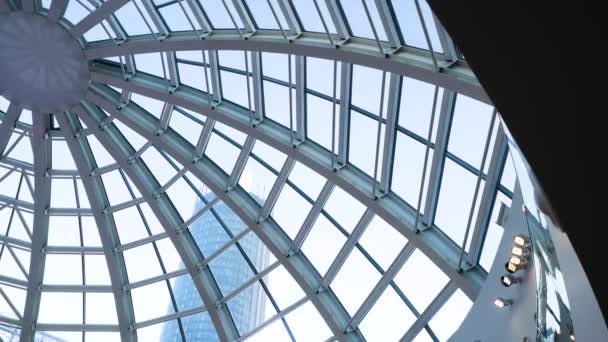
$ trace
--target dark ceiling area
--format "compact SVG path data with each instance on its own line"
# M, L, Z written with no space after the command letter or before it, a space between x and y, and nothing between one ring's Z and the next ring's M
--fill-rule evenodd
M600 193L606 173L604 168L606 152L601 146L607 135L602 127L606 101L602 61L605 41L598 36L605 23L599 20L599 10L590 8L588 3L556 2L481 1L469 2L429 0L431 6L454 40L503 117L538 178L561 224L566 231L582 263L606 318L608 299L606 268L608 249L606 245L606 226L601 214L607 201Z

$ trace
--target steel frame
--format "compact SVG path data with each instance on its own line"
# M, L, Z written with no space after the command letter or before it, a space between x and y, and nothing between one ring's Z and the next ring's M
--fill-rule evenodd
M225 341L233 340L239 336L238 332L227 306L218 304L222 296L218 286L214 281L208 266L200 266L205 260L188 230L178 230L183 224L183 220L164 192L159 192L160 186L151 172L139 157L131 158L135 151L117 128L112 124L105 125L102 131L100 127L106 115L90 103L83 103L84 107L79 107L75 110L88 127L92 127L93 133L102 144L121 166L146 200L166 231L187 268L216 328L220 340ZM114 106L110 112L116 113L118 107Z
M35 330L62 331L118 331L124 341L137 341L135 329L191 314L208 311L222 341L245 339L310 300L323 316L334 335L331 339L359 341L363 339L358 326L414 250L419 248L450 277L450 281L401 340L412 340L457 288L461 288L471 299L475 298L485 278L485 272L477 266L494 197L508 146L501 129L496 140L480 210L473 229L471 252L466 254L466 261L474 267L458 272L459 248L433 225L456 94L462 94L487 103L491 102L467 65L460 60L453 42L436 20L444 56L402 46L388 0L374 0L392 51L385 55L372 40L352 38L338 1L325 0L338 37L338 46L332 46L323 34L302 32L290 0L278 0L279 9L288 23L288 41L280 32L257 30L244 2L232 0L239 18L245 26L245 38L239 29L213 31L195 0L186 0L205 35L203 40L197 31L171 33L150 0L143 0L144 8L152 20L155 31L149 35L129 37L118 31L120 44L110 40L86 44L85 54L92 62L93 80L122 88L123 96L100 84L93 84L85 101L73 111L90 127L84 130L74 112L56 116L75 161L92 209L49 209L51 176L68 176L50 170L50 140L58 133L50 131L48 116L35 113L33 128L17 121L22 109L12 102L0 125L0 157L4 152L13 128L31 129L35 161L32 166L4 157L2 162L33 172L36 185L34 204L0 195L0 202L11 208L26 208L34 213L34 239L31 243L0 235L2 244L31 250L32 255L28 282L3 276L0 282L27 288L26 310L20 322L0 316L0 322L22 326L22 341L32 340ZM97 106L101 107L183 165L183 172L189 171L209 186L250 228L232 239L218 253L235 244L250 231L254 232L277 257L278 262L257 274L247 285L258 281L280 264L284 265L307 295L245 336L239 336L225 302L239 291L224 297L206 266L211 260L203 258L188 232L176 228L185 224L164 192L170 184L161 186L125 138ZM390 192L402 75L445 88L436 143L421 233L413 225L416 213ZM385 138L381 146L380 197L370 196L373 180L348 164L350 97L353 63L390 72ZM330 288L331 283L375 215L379 215L410 240L356 313L351 318ZM308 56L341 61L341 71L336 153L337 169L328 168L333 157L306 136L306 60ZM367 210L324 276L320 275L299 250L336 184L367 206ZM117 305L119 325L71 324L36 324L41 291L50 292L113 292ZM264 118L261 61L262 52L277 52L296 56L295 144L286 128ZM135 324L130 289L187 273L192 276L206 306ZM301 162L325 177L327 182L295 239L291 241L269 215L296 161ZM70 285L42 285L45 253L105 254L110 272L112 286ZM173 241L188 269L129 284L122 251L166 237ZM255 116L253 125L247 124L250 113L237 106L223 101L217 50L251 51ZM237 184L256 140L260 140L289 155L265 203L261 207ZM48 216L61 215L94 215L102 240L103 248L56 246L47 249ZM112 212L146 201L163 225L165 232L127 245L120 246ZM230 176L225 173L203 154L217 120L246 134L248 138ZM202 50L208 52L212 96L180 85L175 50ZM170 114L176 105L202 113L208 117L198 143L193 147L169 127ZM111 207L100 174L119 168L127 173L143 197ZM113 13L129 1L107 0L69 31L77 39L104 19L112 25ZM160 52L168 69L164 79L135 72L132 54ZM124 100L133 92L167 102L160 121ZM85 138L88 133L96 136L118 162L103 169L98 168ZM124 79L116 66L97 59L124 55L128 71L128 80ZM67 0L54 0L48 13L50 20L59 21L67 5ZM23 1L23 11L36 11L36 1ZM10 0L0 0L0 12L11 10ZM443 59L441 71L434 67L434 59Z
M289 129L268 120L263 121L254 127L249 126L249 115L240 107L224 102L210 110L206 104L207 94L184 86L170 94L158 86L158 78L150 75L137 74L127 82L118 77L118 68L111 65L98 63L93 69L92 75L93 81L102 82L131 91L201 113L211 119L219 121L274 147L314 170L345 190L396 228L428 256L449 276L458 284L469 297L474 299L485 277L485 271L477 267L463 273L458 272L456 267L461 248L436 228L432 226L417 235L414 228L415 214L411 208L406 206L393 194L389 194L377 200L370 196L372 185L371 178L349 165L335 172L328 167L331 163L331 154L312 141L308 140L294 148L289 144L290 138ZM111 92L105 91L108 97L112 98Z
M46 255L44 248L47 244L49 217L47 210L50 206L51 194L51 179L47 171L52 169L52 146L50 137L47 132L50 128L50 114L33 113L33 140L32 145L34 157L35 198L34 209L34 222L28 284L25 306L22 322L20 341L29 341L34 338L41 298L41 293L40 289L43 279Z
M327 44L322 34L303 33L290 43L286 41L280 33L269 31L259 31L244 41L240 35L229 30L224 30L213 34L202 40L193 32L174 32L160 42L154 35L144 35L130 38L127 42L117 46L112 40L87 43L85 55L91 60L101 58L145 53L190 50L233 50L271 52L334 60L346 63L362 65L413 78L445 88L489 104L490 100L470 69L463 62L453 63L439 72L435 69L430 52L406 47L397 50L387 57L379 52L375 42L358 38L351 38L337 49Z
M85 190L89 199L102 244L110 276L112 292L116 303L120 334L123 341L137 341L137 336L133 327L135 320L130 290L126 287L129 283L127 270L122 252L118 250L120 242L115 222L113 216L109 211L109 202L104 184L99 176L92 176L97 167L93 154L87 140L79 133L82 129L80 122L73 114L56 115L66 141L74 159L81 177Z
M331 290L317 293L322 278L302 253L288 257L291 241L271 217L261 221L258 220L262 207L249 196L245 190L238 186L226 192L225 187L229 177L222 170L206 157L193 162L194 147L184 140L181 136L170 129L159 135L149 129L156 126L158 120L151 115L133 106L124 107L118 119L135 131L147 138L177 161L202 181L250 227L294 278L313 303L332 331L337 336L343 336L346 341L362 341L363 337L358 330L347 335L343 334L350 317ZM115 111L116 97L112 96L113 89L98 87L89 93L88 99L102 106L110 112Z

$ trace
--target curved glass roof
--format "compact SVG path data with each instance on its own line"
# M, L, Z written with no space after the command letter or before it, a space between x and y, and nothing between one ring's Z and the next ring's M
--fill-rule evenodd
M500 202L509 203L516 180L507 144L506 130L471 70L424 1L254 0L52 0L34 1L0 0L0 18L23 12L44 17L79 41L90 69L90 82L84 96L64 109L48 112L11 100L9 88L0 100L0 339L21 336L22 340L85 341L241 341L446 341L459 326L483 285L503 232L496 222Z

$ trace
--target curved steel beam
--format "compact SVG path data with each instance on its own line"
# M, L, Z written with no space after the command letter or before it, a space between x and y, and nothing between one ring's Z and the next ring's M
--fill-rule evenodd
M165 192L160 191L161 187L153 174L119 130L111 122L103 121L108 117L100 109L90 102L83 101L81 106L77 106L74 110L91 130L94 135L124 170L148 204L156 216L171 240L189 272L196 287L207 309L221 341L232 341L238 338L239 334L226 303L221 303L222 294L208 266L204 264L204 258L192 236L187 228L183 228L184 222ZM107 106L106 110L116 111L115 107Z
M16 104L11 102L0 126L0 160L4 153L9 140L11 136L12 132L16 125L23 109Z
M115 301L120 332L122 341L137 341L136 331L131 327L135 324L135 320L130 289L126 288L129 283L124 257L122 253L117 253L116 248L121 245L113 215L106 210L110 205L105 187L100 176L92 176L93 171L97 169L97 165L89 144L86 138L81 134L82 128L77 118L70 114L54 115L60 126L77 168L91 206L96 225L99 233L109 271L111 286Z
M170 95L166 90L166 83L158 77L139 73L127 81L122 80L119 67L99 63L93 68L92 77L94 81L102 82L201 113L211 119L224 123L273 147L309 167L346 191L394 227L425 254L474 301L486 277L486 273L479 265L465 272L458 272L457 266L461 248L436 227L431 227L417 234L414 227L416 212L392 192L379 199L372 198L372 179L368 175L349 165L335 172L331 170L331 153L309 139L295 148L291 146L289 129L266 119L252 128L249 124L249 112L225 101L210 110L208 105L207 94L183 85ZM93 85L103 96L114 101L118 95L110 88Z
M52 167L52 141L47 132L50 130L51 119L49 114L33 113L33 134L32 143L34 166L34 177L35 181L34 194L35 201L34 206L32 248L31 252L27 291L20 338L21 342L33 341L35 336L35 326L37 322L41 298L41 287L43 280L46 255L45 248L47 244L49 220L48 210L51 199L51 178L48 172Z
M448 64L437 73L429 51L404 47L388 55L381 54L374 41L357 38L352 38L336 48L329 44L324 35L312 33L305 33L287 42L279 32L269 31L260 31L246 40L241 39L236 31L224 30L212 34L202 41L194 32L174 32L161 42L152 35L131 36L128 41L118 46L113 40L107 40L87 43L85 54L90 59L94 59L154 52L192 50L243 50L269 52L307 56L325 59L337 59L338 61L361 65L402 75L436 85L490 104L490 100L472 72L463 62ZM441 54L435 56L441 59Z
M206 156L193 160L195 153L195 147L170 128L163 132L158 133L157 129L159 122L154 116L131 103L120 110L115 109L120 102L120 95L108 87L98 86L88 94L89 99L101 106L111 114L115 114L116 118L163 150L199 179L238 215L241 220L254 231L260 239L290 273L310 299L326 322L334 335L345 341L361 341L365 340L358 329L345 335L346 328L351 318L330 289L319 291L321 287L322 277L302 252L289 256L289 252L293 242L272 218L258 221L262 207L240 186L226 190L230 176L226 174Z

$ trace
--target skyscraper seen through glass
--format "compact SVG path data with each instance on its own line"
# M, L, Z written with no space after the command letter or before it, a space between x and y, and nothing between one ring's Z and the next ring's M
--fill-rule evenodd
M268 254L260 240L243 238L219 257L217 262L209 265L219 287L223 291L235 288L249 280L254 269L258 271L264 269L268 262ZM203 254L207 257L219 249L230 239L229 232L241 231L247 228L234 212L221 201L189 227L193 237ZM260 286L251 286L233 299L229 301L232 317L241 334L247 333L262 322L265 310L265 302ZM169 321L163 328L160 341L165 342L178 342L182 341L180 329L183 329L184 335L191 339L199 341L219 341L212 321L206 316L197 320L182 320L181 328L176 321ZM202 305L199 292L190 278L176 278L174 295L177 305L181 307L196 307ZM206 205L203 201L197 200L193 213L200 211ZM169 307L168 312L173 312L173 308ZM213 195L207 193L205 197Z

